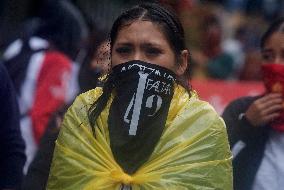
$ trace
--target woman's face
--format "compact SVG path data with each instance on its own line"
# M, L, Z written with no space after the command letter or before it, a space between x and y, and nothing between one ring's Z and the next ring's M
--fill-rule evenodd
M179 70L179 66L176 64L176 60L174 52L169 43L166 37L158 26L149 21L138 21L133 22L129 25L123 26L118 33L116 40L113 45L112 52L112 67L132 60L139 60L147 62L161 66L171 70L177 74L181 74Z
M268 38L264 45L264 47L262 51L262 59L264 64L267 63L271 63L284 64L284 33L282 32L275 32Z

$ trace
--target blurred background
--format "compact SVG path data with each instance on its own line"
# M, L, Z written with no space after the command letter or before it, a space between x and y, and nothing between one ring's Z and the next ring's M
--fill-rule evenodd
M198 91L201 97L211 102L220 114L227 102L239 96L258 93L262 90L262 86L257 83L261 78L259 45L260 37L270 22L277 17L283 16L284 12L284 0L278 0L174 0L160 0L155 2L159 2L169 7L177 13L183 23L185 30L187 43L191 56L192 85ZM59 0L1 0L0 5L0 55L3 54L8 45L20 36L31 35L35 34L38 29L41 22L63 22L55 11L60 11L57 5ZM88 56L83 57L81 61L91 62L91 58L95 54L95 50L99 41L106 39L113 20L121 11L130 6L139 2L134 0L70 0L69 2L80 11L85 21L88 32L88 36L80 47L84 47L88 46ZM89 78L87 82L92 84L81 84L81 88L87 89L92 87L96 80ZM79 74L81 78L87 78L86 73L90 74L89 67ZM51 32L57 28L54 23L54 26L46 28ZM100 69L96 69L94 73L98 73ZM65 32L60 32L61 36Z

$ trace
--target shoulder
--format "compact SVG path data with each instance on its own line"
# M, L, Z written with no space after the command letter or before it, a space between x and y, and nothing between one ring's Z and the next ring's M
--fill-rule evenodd
M97 88L90 90L79 95L76 98L72 105L72 107L76 108L77 109L81 109L83 107L89 107L100 97L102 93L102 89L101 87L97 87Z
M214 107L208 102L200 99L198 96L197 92L193 91L191 94L191 97L189 99L187 107L188 105L188 107L193 109L204 114L208 114L213 115L217 117L219 117L219 115L216 111Z
M187 106L189 110L190 108L195 114L195 115L208 121L209 122L220 122L222 123L219 123L223 125L223 121L219 114L218 114L213 106L209 103L205 101L201 100L197 97L192 97L189 102Z
M224 148L223 151L228 151L228 139L225 124L223 120L220 116L215 110L208 102L200 100L197 96L191 96L183 105L180 109L177 109L177 113L171 113L176 115L174 117L172 120L168 120L168 131L164 134L176 133L181 135L182 139L187 139L194 136L200 138L200 141L208 143L208 142L212 143L212 148L217 149L221 146Z
M176 112L176 114L185 113L190 115L203 113L204 114L209 114L218 115L214 108L207 102L200 99L199 100L198 94L197 92L193 90L189 93L182 87L181 86L177 86L175 89L174 97L173 97L170 109L170 112Z
M261 96L244 96L246 97L242 97L234 100L229 103L226 107L224 112L228 111L226 110L237 109L247 109L250 105L251 104L257 99Z
M183 93L178 96L174 98L174 109L171 110L171 115L175 115L174 116L173 120L180 120L180 122L184 121L185 123L190 124L198 124L201 128L217 124L223 128L224 124L223 120L215 110L212 105L211 105L207 102L199 99L197 93L193 91L190 96L188 93Z
M77 96L73 103L72 104L68 109L68 110L65 115L64 118L62 126L66 128L70 128L73 126L77 126L83 123L84 124L88 124L89 122L88 116L89 110L90 108L93 104L99 97L102 93L102 89L100 88L97 88L93 89Z

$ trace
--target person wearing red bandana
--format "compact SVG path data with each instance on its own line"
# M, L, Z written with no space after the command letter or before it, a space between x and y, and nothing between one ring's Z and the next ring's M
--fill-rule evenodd
M261 39L262 67L262 71L263 81L266 91L263 95L252 97L243 97L233 101L226 108L222 116L226 124L233 157L234 190L283 190L284 182L284 100L284 18L281 18L272 23Z

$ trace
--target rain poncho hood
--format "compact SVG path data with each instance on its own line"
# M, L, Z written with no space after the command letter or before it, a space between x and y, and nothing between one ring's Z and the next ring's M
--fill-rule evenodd
M131 186L133 190L177 189L228 190L232 190L232 170L231 161L232 157L230 151L224 122L207 102L199 100L195 93L189 95L183 87L176 85L174 95L170 105L169 111L165 127L161 137L150 157L133 175L129 175L122 170L120 166L116 163L110 148L110 142L107 122L109 110L113 97L109 100L107 105L98 118L96 122L95 132L96 137L93 136L88 117L88 110L102 93L102 88L97 88L87 92L77 97L75 101L66 114L57 140L47 188L49 190L98 190L102 189L107 190L121 190L122 184Z

